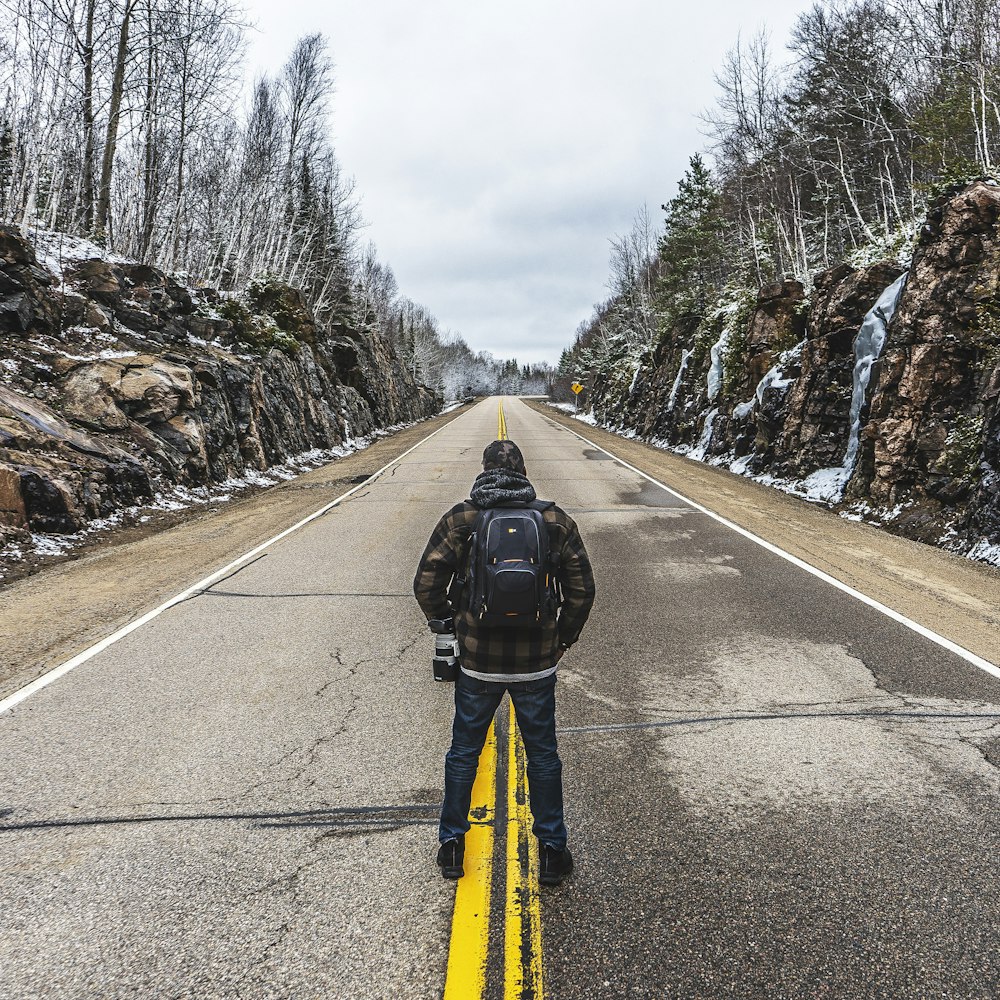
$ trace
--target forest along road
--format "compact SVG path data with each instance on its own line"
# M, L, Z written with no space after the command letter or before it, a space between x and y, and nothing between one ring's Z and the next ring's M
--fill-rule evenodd
M520 446L539 496L555 499L578 521L593 562L599 592L590 624L558 669L559 722L574 873L563 886L540 892L540 960L533 976L522 975L502 928L513 919L506 819L505 706L500 711L490 924L481 932L487 997L537 997L994 997L1000 994L1000 831L1000 678L726 526L518 400L502 401L507 433ZM438 516L467 493L499 424L495 398L462 414L335 507L0 715L0 960L4 997L417 997L476 996L475 970L448 958L456 888L440 878L433 860L452 691L431 681L431 641L409 589L417 560Z

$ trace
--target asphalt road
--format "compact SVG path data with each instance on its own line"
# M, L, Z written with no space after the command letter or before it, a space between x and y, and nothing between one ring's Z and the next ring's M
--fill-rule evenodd
M566 884L540 897L546 997L995 997L1000 995L1000 832L1000 681L713 520L515 400L506 400L506 421L540 495L555 499L577 519L594 563L599 595L588 630L560 665L558 694L568 822L577 869ZM439 997L444 986L455 889L433 866L442 763L450 732L451 690L430 681L431 642L410 591L414 565L438 515L467 492L498 423L495 399L459 417L341 505L281 541L207 591L171 608L0 717L0 978L4 997ZM498 830L496 872L503 873L504 843ZM502 892L494 901L495 923L505 918ZM494 976L487 995L504 995Z

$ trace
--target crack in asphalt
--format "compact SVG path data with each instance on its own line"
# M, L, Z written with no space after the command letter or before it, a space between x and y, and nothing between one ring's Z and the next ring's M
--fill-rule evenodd
M350 719L357 709L361 696L360 692L351 695L351 703L341 720L339 727L334 733L324 735L316 739L309 749L306 758L297 772L286 779L283 783L291 784L302 779L311 768L316 764L320 757L322 748L346 733ZM306 787L307 791L313 789L319 781L319 775L313 775L308 781ZM326 688L332 681L316 692L316 697L321 697ZM356 668L352 668L350 672L353 675Z
M241 985L252 975L256 975L260 966L265 966L293 931L305 908L305 901L301 899L300 884L303 875L325 859L325 855L318 852L324 838L315 836L306 848L307 856L297 864L293 871L271 881L249 895L257 896L274 894L280 896L289 895L290 914L277 925L272 932L272 938L263 948L258 958L249 962L245 972L237 982L237 986Z
M351 693L351 702L336 731L318 736L310 743L293 747L276 759L264 765L264 770L271 773L279 769L298 756L302 758L301 763L290 773L265 777L249 785L237 794L199 800L203 802L228 802L245 800L265 788L290 785L301 779L319 758L322 747L345 733L350 718L356 710L361 697L361 692ZM349 666L344 661L341 648L337 647L330 655L340 668L347 666L347 675L330 677L310 697L322 697L330 686L340 681L350 680L365 663L374 662L374 658L365 658ZM306 788L313 788L319 779L314 777ZM196 803L176 803L180 805Z
M290 593L260 593L217 591L212 589L200 592L198 596L261 599L292 599L316 597L348 597L371 598L404 598L413 599L413 593L391 592L370 593L354 592L312 592Z
M352 717L358 709L362 696L362 691L350 692L350 703L336 730L317 737L309 747L303 749L304 758L301 764L294 773L282 779L269 782L273 784L292 784L304 778L307 773L317 763L325 746L334 742L346 733ZM348 682L357 675L359 670L366 665L379 662L380 657L368 657L355 661L351 666L344 663L342 647L336 647L330 655L340 668L347 667L346 675L330 678L314 692L314 697L323 697L331 685L344 681ZM403 645L395 655L399 663L422 637L418 634L409 642ZM307 790L314 788L319 780L319 775L312 775L306 786Z
M248 798L260 789L286 783L290 779L284 778L268 778L254 783L237 795L220 798L214 801L228 801L239 800ZM265 765L267 770L279 768L294 757L303 752L303 747L295 746L277 759Z
M667 728L705 724L709 725L802 719L829 718L863 718L895 720L932 719L993 719L1000 725L1000 713L964 713L858 710L838 712L756 713L690 717L665 720L623 723L600 724L575 727L561 727L556 731L561 734L575 734L628 731Z
M269 553L265 551L254 558L243 563L234 569L228 574L204 588L199 589L175 604L177 606L202 596L209 595L213 588L220 584L232 579L244 571L267 557Z
M330 658L334 660L338 666L342 668L345 666L342 655L341 647L335 647L330 654ZM329 678L315 693L316 697L321 697L331 685L335 682L336 678ZM349 668L349 675L355 674L356 667Z
M312 869L337 856L335 844L341 839L389 833L411 826L434 826L438 823L439 802L394 805L285 812L188 813L183 815L105 816L44 820L16 823L7 809L0 816L0 833L7 832L123 824L134 825L222 820L251 821L264 830L278 828L287 830L316 828L297 852L293 866L254 889L248 896L272 898L266 905L275 920L232 988L236 996L248 990L253 978L272 968L287 939L297 931L311 893L303 883ZM325 699L333 688L346 687L343 696L345 707L337 724L309 742L288 748L265 766L263 775L236 795L201 800L203 804L246 800L264 789L287 786L305 799L323 777L320 767L325 751L348 733L365 689L349 690L367 665L388 661L402 662L420 641L421 633L415 633L412 638L384 656L351 659L342 645L329 650L330 675L308 695L312 698ZM123 808L128 809L156 806L165 807L166 803L141 803Z
M370 491L368 490L361 493L354 494L346 498L337 505L337 507L331 508L331 512L336 509L354 501L359 500L370 495ZM374 482L378 480L373 480Z
M267 882L250 892L249 896L257 896L273 892L281 893L289 891L294 891L301 876L310 869L323 860L322 855L311 858L300 860L292 871L281 875ZM318 836L313 838L305 849L314 852L320 845L322 838Z
M393 832L409 825L437 825L438 804L425 806L404 807L387 816L369 815L359 819L346 820L335 826L311 819L304 819L295 824L280 824L304 826L321 825L327 827L305 847L306 855L291 872L272 881L256 891L255 895L273 892L290 895L293 912L276 927L271 940L264 949L259 959L248 968L247 977L257 967L267 964L293 931L305 905L300 898L302 876L328 857L319 851L326 842L374 832ZM296 773L284 779L284 783L292 784L301 779L317 762L325 745L333 742L346 733L351 719L360 704L361 692L352 692L351 702L336 731L320 737L312 744L306 758ZM344 660L342 647L335 647L329 655L339 668L347 667L347 674L331 678L314 692L314 697L322 698L331 685L354 678L363 666L377 662L378 658L368 657L347 665ZM418 634L395 654L399 663L421 638ZM306 787L311 790L318 783L319 775L313 775ZM434 816L418 815L433 810Z
M428 802L354 807L333 806L284 812L265 812L243 811L224 813L213 812L128 816L89 816L66 819L61 818L0 823L0 833L11 833L110 826L139 826L163 823L225 821L256 822L260 829L291 829L303 827L325 827L328 834L342 827L353 835L383 828L397 828L434 822L441 804ZM175 803L135 803L120 808L138 808L153 805L171 806ZM6 820L13 815L14 810L6 810L1 818ZM207 799L193 805L207 804L217 800Z
M303 877L314 868L336 855L321 849L330 841L372 833L394 832L407 826L420 825L437 826L439 803L424 805L410 805L394 807L372 807L373 812L391 813L389 816L375 816L351 821L347 820L334 827L324 823L328 828L311 839L303 848L304 853L293 869L271 880L250 893L251 898L266 895L289 896L288 905L291 911L274 927L270 941L265 945L257 959L252 961L246 972L237 985L268 963L294 930L307 904L302 883ZM315 825L305 823L287 825Z
M988 767L1000 772L1000 758L994 759L991 746L986 746L976 741L975 736L983 737L985 742L994 743L996 738L994 734L997 728L995 725L990 725L979 731L967 734L957 733L955 735L961 743L974 749Z
M325 744L331 743L346 733L351 719L359 706L363 692L355 692L351 694L351 701L336 730L319 736L309 744L292 747L280 756L266 764L263 769L270 773L283 767L297 756L302 756L302 762L293 772L283 775L272 775L252 783L236 794L203 798L192 800L147 802L134 804L134 807L152 806L167 807L179 807L243 801L265 788L292 784L302 778L309 769L315 765ZM346 668L348 673L328 679L309 696L322 699L331 686L340 681L347 681L356 676L359 669L368 664L380 662L381 657L366 657L351 664L345 662L343 647L336 647L329 655L339 668ZM397 663L401 661L423 637L419 633L392 654ZM313 789L318 781L318 776L311 778L306 788ZM0 825L0 832L14 827ZM140 817L134 820L139 822L144 820Z

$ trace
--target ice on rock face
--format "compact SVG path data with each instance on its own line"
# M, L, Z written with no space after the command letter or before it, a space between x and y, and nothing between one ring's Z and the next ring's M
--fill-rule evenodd
M793 379L789 378L784 378L780 362L766 373L756 387L755 393L758 405L762 404L764 393L768 388L773 387L779 389L787 388L792 383Z
M765 391L770 388L781 390L787 389L796 380L792 377L786 377L785 370L792 362L797 360L801 354L805 341L803 340L791 348L782 352L779 357L777 364L767 371L758 384L755 390L755 396L758 407L763 404Z
M866 314L855 340L855 365L853 375L853 389L850 416L851 424L848 444L843 466L850 473L856 463L860 437L861 413L866 397L873 364L880 356L885 343L888 324L894 316L908 273L904 272L896 281L886 288L872 309Z
M687 457L694 460L700 461L704 460L711 442L712 433L715 420L719 412L719 408L713 408L706 416L701 435L697 445L687 453Z
M741 303L734 299L715 312L711 319L723 318L723 325L719 337L710 350L710 365L707 375L707 398L710 403L717 398L722 387L725 371L725 355L734 331L741 322Z
M861 413L866 399L872 368L884 348L888 325L895 313L908 273L904 273L884 290L871 310L867 313L855 338L855 358L849 438L842 466L816 470L802 482L807 498L831 502L839 501L854 469L858 455L861 425Z
M711 361L707 376L707 389L709 402L715 400L721 388L724 374L724 365L723 356L728 343L730 331L727 325L716 343L711 348L710 355Z
M635 393L638 383L640 375L644 367L640 364L636 369L634 374L627 394L630 396Z
M672 411L674 407L682 379L693 350L685 350L682 351L681 362L668 399L667 406L667 411Z

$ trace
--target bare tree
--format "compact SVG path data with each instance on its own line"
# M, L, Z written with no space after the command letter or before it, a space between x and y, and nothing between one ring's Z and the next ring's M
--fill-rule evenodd
M94 236L100 241L107 241L110 217L112 176L117 145L122 103L124 92L126 67L130 55L129 40L133 14L140 0L124 0L119 16L107 122L101 165L94 224Z

